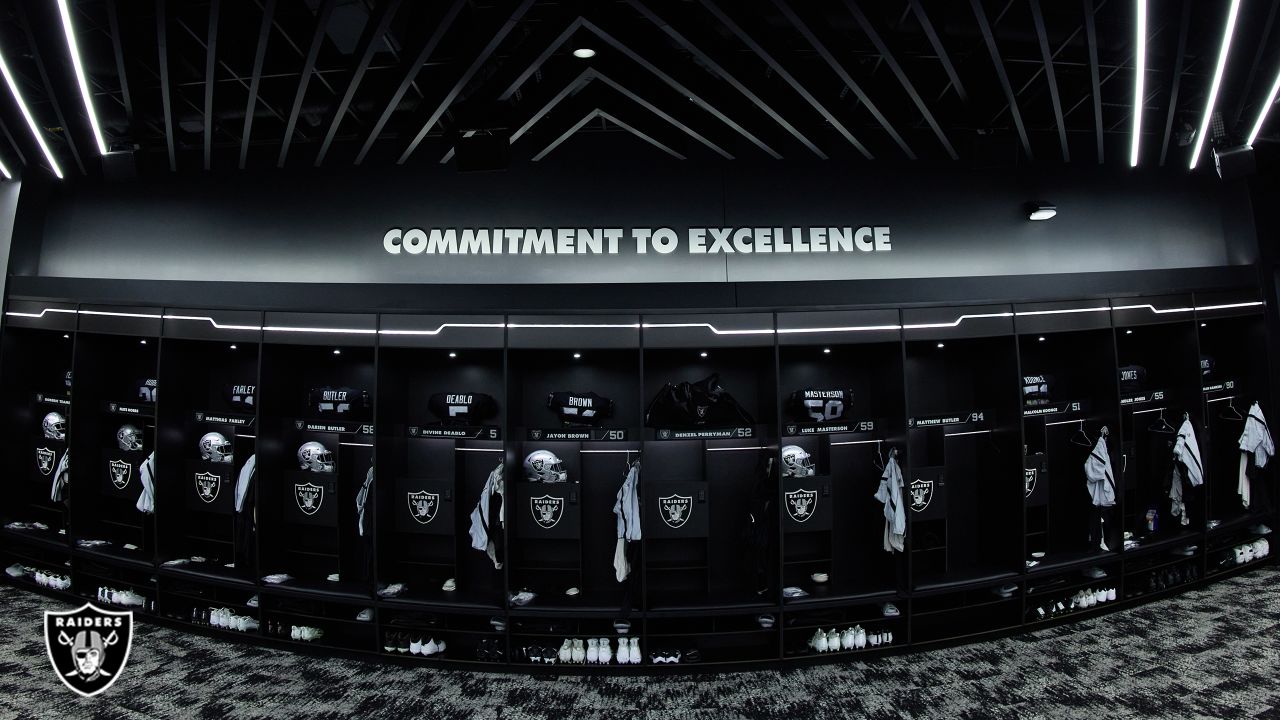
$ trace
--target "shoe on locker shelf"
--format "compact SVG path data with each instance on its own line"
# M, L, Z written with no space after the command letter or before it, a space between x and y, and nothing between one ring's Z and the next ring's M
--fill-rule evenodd
M625 635L630 632L631 625L630 621L625 619L616 619L613 623L615 631L620 635Z
M383 646L385 651L389 653L395 651L396 643L395 637L396 633L392 632L387 632L384 636L384 642ZM271 625L269 622L269 634L271 631Z
M245 602L247 607L256 608L259 606L259 597L256 593L255 595Z
M1271 533L1271 529L1264 523L1259 523L1248 528L1248 532L1257 535L1266 535Z
M882 615L885 617L897 617L901 614L896 605L890 602L884 602L881 607Z
M492 616L489 621L492 628L498 632L505 632L506 628L506 623L505 619L499 616Z
M357 621L367 622L372 620L373 614L373 608L363 608L356 616Z
M625 665L630 663L628 648L628 643L627 638L623 637L618 639L619 646L616 655L617 663L620 665Z
M509 600L510 605L514 607L521 607L530 604L536 597L535 593L526 590L522 590L510 595Z
M610 643L610 639L606 637L598 639L597 644L597 659L600 664L609 664L612 659L612 651Z
M827 635L822 629L818 629L810 639L808 644L816 651L820 653L827 652L829 648L829 644L827 639Z
M690 663L696 663L701 662L702 658L698 649L695 648L686 650L683 655L683 662L687 664Z
M1092 579L1098 579L1107 577L1106 571L1097 566L1092 566L1082 570L1082 576Z
M628 659L631 664L641 664L641 654L638 642L638 638L632 637L629 644Z
M442 585L442 591L447 592L451 592L456 591L457 587L456 580L453 578L448 578Z
M785 599L791 599L807 597L809 593L801 588L793 586L783 587L782 594Z
M409 652L414 655L423 654L423 643L420 637L414 637L410 643Z
M773 615L765 613L757 616L757 621L761 628L765 629L769 629L773 627L775 623L775 619Z
M831 651L839 651L841 644L841 640L839 632L834 628L828 632L827 638L828 650Z
M855 640L854 632L852 628L847 628L840 634L840 650L854 650Z
M867 632L859 625L854 628L855 638L855 649L864 649L867 645Z

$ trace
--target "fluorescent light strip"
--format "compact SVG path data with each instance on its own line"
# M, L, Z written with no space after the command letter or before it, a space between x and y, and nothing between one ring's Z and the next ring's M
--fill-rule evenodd
M1133 123L1130 162L1130 167L1136 167L1138 163L1142 116L1144 100L1144 87L1146 64L1146 43L1147 9L1146 0L1136 0L1136 60Z
M898 325L844 326L802 328L722 330L708 323L585 324L443 323L433 330L315 328L221 324L209 316L165 315L56 308L44 308L38 313L6 311L6 316L39 319L50 313L79 314L101 316L196 321L209 322L215 329L226 330L348 334L422 335L435 336L450 328L501 328L536 329L573 328L604 329L668 328L706 328L719 335L762 334L786 334L875 331L911 329L953 328L970 319L1031 316L1145 309L1157 314L1220 310L1262 306L1264 301L1244 302L1190 307L1158 308L1150 304L1137 304L1109 307L1096 307L961 315L954 322Z
M963 436L979 434L991 433L993 431L988 429L989 430L983 430L969 431L954 433L945 433L943 437L948 437Z
M101 155L107 155L107 148L97 119L75 36L67 0L57 0L63 28L75 73L83 100L98 147Z
M0 174L3 174L4 178L8 180L12 180L12 176L9 170L5 164L0 160Z
M1266 100L1263 104L1253 128L1248 137L1247 144L1252 146L1258 136L1271 107L1276 100L1277 95L1280 90L1280 72L1278 72L1275 80L1271 88Z
M1 52L0 54L0 70L31 131L57 178L62 180L64 176L45 140L41 130L35 121Z
M1190 160L1189 169L1195 170L1211 120L1213 109L1220 87L1233 36L1239 8L1240 0L1232 0L1229 11L1221 48L1216 66L1201 125L1197 134L1192 154Z

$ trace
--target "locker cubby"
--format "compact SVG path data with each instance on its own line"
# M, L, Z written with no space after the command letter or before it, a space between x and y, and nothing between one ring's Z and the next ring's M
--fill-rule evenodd
M378 652L378 632L370 605L357 602L343 602L274 594L265 587L259 597L260 635L277 641L366 652ZM292 635L293 626L315 628L323 632L322 636L309 641ZM369 611L370 620L357 619L365 609Z
M257 576L253 521L254 491L247 484L237 509L238 482L242 469L256 450L259 346L256 342L166 338L159 373L170 380L171 402L159 406L156 463L158 478L157 494L170 510L157 515L161 563L176 558L204 557L231 576L249 579ZM220 442L203 449L202 440L212 432L230 444L226 451Z
M156 429L155 411L159 401L157 368L159 339L154 335L80 333L75 337L76 355L73 365L74 396L81 410L76 415L77 430L69 435L71 456L76 480L71 486L71 539L105 540L108 544L96 548L97 552L150 561L155 553L155 515L138 507L144 493L143 466L155 451ZM154 477L152 491L156 504L160 501Z
M1016 347L1011 336L990 336L997 328L992 324L1007 317L985 317L1009 312L1000 306L993 308L958 308L944 315L961 319L954 328L941 321L936 313L903 316L908 325L947 325L936 332L912 332L905 348L909 471L904 478L909 520L908 536L913 587L923 589L991 579L1021 570L1022 502L1025 488L1020 449L1020 399L1017 393ZM978 316L966 330L963 318Z
M1123 492L1123 526L1131 552L1152 546L1181 542L1203 529L1205 514L1205 488L1183 483L1188 523L1184 525L1172 515L1169 495L1176 434L1186 416L1190 419L1202 451L1205 447L1196 325L1189 312L1175 311L1194 306L1188 297L1174 296L1133 302L1129 299L1112 301L1120 308L1139 307L1114 311L1121 414L1121 454L1118 458ZM1124 373L1140 368L1137 380L1126 378ZM1145 306L1173 312L1157 313Z
M163 574L159 579L157 611L164 618L217 631L257 636L261 634L258 627L248 627L244 630L216 626L212 619L213 610L225 610L239 617L250 618L256 624L259 618L258 593L254 587L234 587L211 583L200 582L175 575Z
M69 504L66 499L56 500L53 495L56 472L68 449L71 421L71 388L74 336L57 328L9 327L3 338L3 363L0 367L0 387L10 402L0 421L12 443L4 458L5 476L9 479L0 510L4 522L42 523L48 530L27 530L22 532L44 537L53 542L66 543L65 534ZM49 417L49 430L45 430L45 417Z
M356 502L373 466L375 377L374 348L362 345L321 343L327 339L322 334L310 344L264 343L260 368L262 390L257 451L257 523L260 548L258 568L261 574L285 573L293 577L289 584L364 597L372 595L374 549L371 513L366 513L363 527ZM311 462L299 456L303 446L315 442L324 450ZM308 318L293 322L321 322Z
M1029 569L1074 561L1085 561L1095 555L1118 552L1122 549L1119 507L1122 496L1120 467L1115 460L1120 454L1119 394L1113 358L1115 354L1114 335L1110 327L1072 327L1096 324L1096 312L1074 317L1056 317L1053 325L1018 334L1021 375L1026 548ZM1113 506L1094 506L1084 468L1094 450L1104 427L1107 431L1106 447L1111 471Z
M451 614L406 610L380 610L379 625L382 637L378 650L384 654L403 656L426 662L436 661L502 663L506 661L506 634L495 629L488 616L472 614ZM406 642L411 646L415 642L424 645L430 642L445 643L445 651L428 655L402 652Z

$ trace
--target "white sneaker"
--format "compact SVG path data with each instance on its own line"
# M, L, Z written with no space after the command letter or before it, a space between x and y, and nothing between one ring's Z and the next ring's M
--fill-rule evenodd
M883 641L886 644L892 644L893 640L893 633L890 631L885 631Z
M881 634L878 632L874 632L870 637L870 645L873 647L878 647L881 643Z
M867 645L867 633L860 625L855 627L855 649L864 649Z
M247 607L257 608L259 604L259 598L256 594L247 601L246 602Z
M599 663L604 664L610 664L612 657L612 652L609 638L600 638L597 642L597 658Z
M854 648L854 634L852 628L847 628L841 633L840 640L840 650L850 650Z
M569 639L565 639L558 651L558 657L561 663L569 663L572 659L572 644Z
M1099 589L1095 595L1097 602L1100 603L1106 602L1108 598L1107 593L1105 589Z
M584 648L584 644L582 639L574 639L571 648L571 660L575 663L580 664L589 659L589 652Z
M448 578L442 585L442 591L447 592L451 592L455 591L457 587L456 582L454 578Z
M817 652L827 652L829 644L825 632L820 629L818 629L809 641L809 645Z
M1115 601L1117 598L1117 592L1115 587L1107 589L1107 601Z
M419 655L424 653L424 649L422 641L420 637L416 637L410 642L409 652L414 655Z
M628 659L631 664L641 664L641 656L640 649L638 645L638 638L632 637L629 644L630 646L628 654Z
M621 665L629 664L628 638L622 637L618 639L617 663Z
M371 621L373 616L373 612L372 608L365 608L360 611L357 615L355 620L366 622Z
M841 642L840 633L834 628L829 631L827 636L828 650L831 651L840 651Z
M295 625L291 625L291 639L296 641L300 639L300 631L299 627Z

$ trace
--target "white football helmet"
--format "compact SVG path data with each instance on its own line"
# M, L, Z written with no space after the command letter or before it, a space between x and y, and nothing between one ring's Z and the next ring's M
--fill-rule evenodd
M802 478L814 476L816 471L810 453L796 445L788 445L783 447L781 452L782 462L782 476Z
M224 435L218 432L208 432L202 436L199 442L199 447L202 459L206 461L220 463L231 463L233 459L233 446Z
M43 433L44 438L62 441L65 440L66 426L66 421L63 415L57 412L50 412L44 416L42 423Z
M526 457L523 464L526 479L532 482L559 483L567 481L567 474L562 465L562 461L553 453L547 450L535 450Z
M300 446L297 452L297 458L301 469L314 472L329 473L334 472L335 464L333 456L323 444L315 441L309 441Z
M143 438L142 433L137 427L130 424L125 424L120 427L116 434L117 444L122 451L139 451L143 449Z

